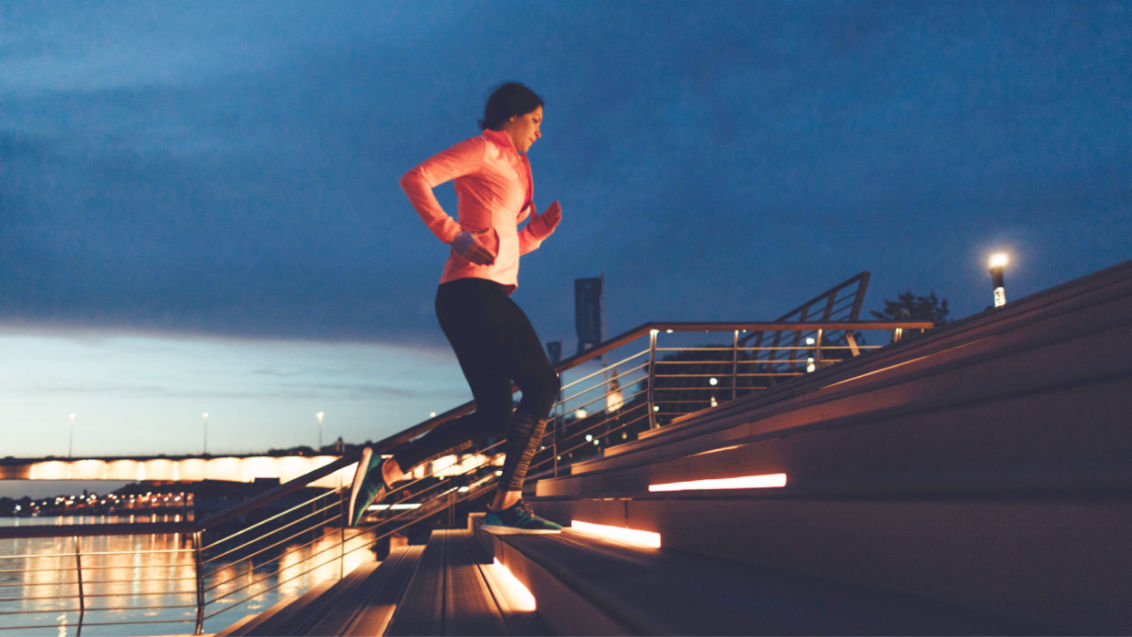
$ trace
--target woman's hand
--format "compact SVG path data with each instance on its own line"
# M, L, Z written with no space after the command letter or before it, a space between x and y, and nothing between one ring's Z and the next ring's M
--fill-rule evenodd
M561 220L562 214L561 207L557 199L540 215L536 211L529 225L533 226L532 231L536 238L543 239L550 235L555 229Z
M473 263L480 265L492 265L494 262L494 255L482 244L478 240L474 234L463 230L450 244L453 249L459 254Z

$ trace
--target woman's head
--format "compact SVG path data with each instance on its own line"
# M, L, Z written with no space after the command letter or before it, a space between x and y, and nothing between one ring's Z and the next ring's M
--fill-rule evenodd
M539 126L542 119L542 99L529 88L519 83L509 82L498 87L489 97L485 106L484 118L480 122L481 129L487 129L507 132L518 150L525 152L541 135Z

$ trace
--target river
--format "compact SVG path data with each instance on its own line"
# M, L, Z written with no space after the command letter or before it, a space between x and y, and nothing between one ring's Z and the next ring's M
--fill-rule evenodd
M129 536L79 537L85 600L82 635L150 635L191 634L195 628L196 598L194 557L190 540L179 534L149 534ZM366 546L373 544L372 534L361 534L347 542L346 555L342 558L338 530L332 531L308 546L286 546L282 560L258 564L217 561L205 567L207 596L206 615L217 614L204 622L204 633L218 632L248 614L258 613L286 597L298 595L320 581L334 578L376 558ZM0 637L23 635L75 636L80 617L75 538L0 539ZM181 522L180 513L155 516L60 516L25 518L0 518L0 527L135 522ZM248 596L255 597L243 604L236 603Z

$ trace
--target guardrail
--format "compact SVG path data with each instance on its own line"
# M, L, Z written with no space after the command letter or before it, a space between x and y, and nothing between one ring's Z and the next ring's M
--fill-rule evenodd
M27 618L0 629L38 631L74 625L79 636L84 628L110 630L129 625L191 624L198 635L210 621L221 627L239 619L237 613L261 610L269 593L294 594L323 580L341 578L359 563L374 559L374 545L385 545L408 528L439 515L454 521L458 506L467 506L490 493L503 460L501 439L478 448L437 458L416 469L382 504L372 507L361 528L344 527L345 500L356 454L345 456L217 515L193 522L0 528L0 546L11 545L11 554L0 553L0 618ZM644 429L662 427L678 416L704 409L882 346L868 343L864 333L884 332L897 341L905 330L929 330L930 322L827 321L823 322L720 322L647 323L555 366L565 380L540 451L532 462L530 477L557 473L572 462L600 453L601 448L634 439ZM374 450L384 454L441 424L473 411L471 401L377 443ZM55 544L31 552L20 540L49 539ZM337 478L334 489L314 489L308 486L331 475ZM16 597L2 594L8 588L24 592Z

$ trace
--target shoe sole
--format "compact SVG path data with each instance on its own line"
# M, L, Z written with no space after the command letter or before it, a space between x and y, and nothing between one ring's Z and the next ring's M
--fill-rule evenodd
M361 457L358 463L358 470L356 470L351 486L350 496L348 502L347 521L350 527L356 526L355 520L355 503L358 495L365 481L366 474L362 467L368 467L374 451L369 446L363 449Z
M483 531L494 534L499 535L526 534L560 534L562 529L526 529L515 527L491 525L484 524L480 527Z

